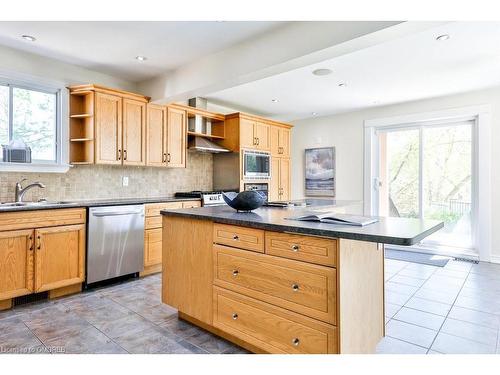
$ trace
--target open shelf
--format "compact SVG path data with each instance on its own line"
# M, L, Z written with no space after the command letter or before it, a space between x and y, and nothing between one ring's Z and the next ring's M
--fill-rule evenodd
M205 138L218 139L224 139L225 137L223 136L211 134L200 133L189 131L187 132L188 136L196 136Z
M70 151L70 157L69 162L74 165L85 164L94 164L94 91L83 90L81 91L70 92L70 121L69 125Z

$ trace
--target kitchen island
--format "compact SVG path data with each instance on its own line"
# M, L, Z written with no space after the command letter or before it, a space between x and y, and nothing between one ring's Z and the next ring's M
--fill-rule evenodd
M176 210L163 210L163 262L162 301L180 310L178 316L256 353L372 353L384 333L384 265L383 244L412 245L443 227L443 222L396 218L381 218L377 223L362 227L287 220L312 208L261 208L249 213L239 213L226 206ZM336 210L336 206L328 207L322 206L322 210Z

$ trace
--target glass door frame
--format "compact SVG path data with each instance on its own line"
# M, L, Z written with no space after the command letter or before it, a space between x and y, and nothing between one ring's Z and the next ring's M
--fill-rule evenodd
M458 109L370 120L365 120L364 151L364 215L377 215L379 206L379 188L380 184L378 130L419 129L421 141L423 128L427 126L443 125L474 120L472 138L472 172L473 176L472 193L472 242L476 253L465 251L453 255L491 261L491 173L490 169L491 151L490 124L490 106L477 106ZM419 142L419 205L420 217L422 214L423 186L422 182L423 142ZM437 247L433 249L429 248L417 247L420 252L432 252L447 253L449 249Z

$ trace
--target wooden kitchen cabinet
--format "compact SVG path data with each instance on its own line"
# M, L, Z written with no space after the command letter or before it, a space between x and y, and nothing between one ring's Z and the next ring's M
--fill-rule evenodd
M146 165L146 108L149 97L133 93L92 84L70 86L70 164L97 164L141 166Z
M167 107L167 115L166 150L167 150L166 161L168 167L186 168L186 150L187 128L187 116L186 111L174 108Z
M272 157L271 160L271 178L269 188L269 195L271 201L277 200L284 201L290 200L290 158Z
M147 136L147 160L146 165L151 166L181 168L186 168L186 158L187 116L186 111L179 109L151 104L148 105Z
M0 232L0 301L32 293L33 289L34 263L33 262L33 240L34 232L31 228L26 230L20 230Z
M240 147L266 151L269 151L270 147L270 127L268 124L261 122L253 121L245 119L240 119Z
M146 164L146 103L140 101L129 99L123 99L123 126L122 130L123 144L123 150L122 157L124 165L142 166Z
M271 126L270 131L270 144L271 152L272 156L286 157L290 157L290 133L291 135L290 129L284 127L276 126Z
M81 285L85 277L85 234L86 208L68 208L66 209L40 210L0 213L0 310L11 307L13 298L38 292L49 291L49 298L55 298L64 295L81 291Z
M122 156L122 97L97 92L95 96L95 164L110 164L118 165L122 164L121 158Z
M78 283L83 282L85 277L85 266L84 262L85 256L85 224L73 225L35 229L35 279L34 288L35 292L39 292L59 288Z
M155 166L159 167L166 166L166 137L167 133L166 124L166 107L153 104L148 104L147 108L146 135L146 164L149 166Z

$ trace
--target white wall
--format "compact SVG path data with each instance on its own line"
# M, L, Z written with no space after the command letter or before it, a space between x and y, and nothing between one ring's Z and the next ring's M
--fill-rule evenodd
M136 84L104 74L77 66L27 52L14 49L8 47L0 46L0 75L8 76L11 73L38 77L44 81L57 81L66 85L90 83L94 83L125 90L134 91L138 88Z
M335 146L337 158L337 199L346 199L363 200L363 144L364 124L365 120L433 111L484 104L491 106L491 116L492 168L491 172L492 210L492 261L500 261L500 232L494 229L500 227L500 169L495 161L500 160L500 148L497 144L500 137L500 87L444 97L423 100L388 106L374 108L353 112L324 117L306 119L295 122L292 134L292 198L302 198L304 194L304 149L309 148L327 146Z

